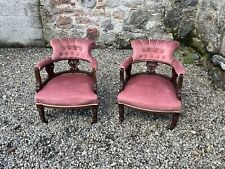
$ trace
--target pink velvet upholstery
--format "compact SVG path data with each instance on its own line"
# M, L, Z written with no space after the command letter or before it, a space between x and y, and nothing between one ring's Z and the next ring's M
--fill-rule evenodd
M93 70L97 70L98 66L97 62L95 58L90 58L90 65Z
M51 59L52 58L48 56L48 57L45 58L38 62L35 66L35 68L38 68L40 70L49 64L55 62Z
M121 104L128 105L128 106L140 109L158 112L180 112L181 110L181 104L180 100L178 100L176 96L176 92L174 87L170 81L164 78L159 76L149 75L138 75L131 78L126 85L124 90L118 95L118 103Z
M131 63L132 65L133 59L132 57L130 57L126 58L120 65L120 68L126 69Z
M88 105L97 105L98 103L98 98L96 94L92 91L93 79L89 76L84 74L76 73L66 73L68 74L63 74L56 77L49 81L35 96L35 103L38 105L53 106L58 107L62 106L63 107L76 107Z
M51 57L53 61L57 61L67 59L65 60L72 59L77 59L84 60L90 62L91 66L93 69L97 69L97 64L96 60L92 57L91 52L91 50L94 46L95 48L95 42L91 40L87 39L83 39L79 38L80 39L70 38L62 38L60 39L54 39L50 41L50 43L53 49L53 53L51 56Z
M179 43L177 41L167 40L155 40L139 39L137 40L133 40L131 43L132 49L133 47L133 62L146 61L150 61L163 62L169 64L171 64L173 57L173 51L179 47Z
M131 45L133 49L133 54L129 57L124 60L120 65L120 91L117 97L118 104L119 108L119 119L122 123L124 119L124 107L126 106L140 110L151 112L166 113L173 114L172 118L172 122L168 129L174 129L176 125L182 109L181 98L181 92L183 80L183 76L185 72L185 70L182 65L179 61L175 59L173 55L175 51L179 46L178 42L170 40L154 40L139 39L131 41ZM174 68L172 71L172 76L170 77L160 75L157 71L157 67L158 63L166 64ZM146 62L146 72L141 73L137 74L133 74L131 65L140 62Z
M171 66L174 67L175 70L178 75L185 74L185 70L181 63L177 60L174 58L171 63Z
M138 40L133 40L131 43L133 50L133 55L129 57L128 57L120 64L120 68L126 69L130 64L137 62L150 61L162 63L165 63L173 67L178 75L183 74L185 74L185 70L181 63L173 57L173 54L175 50L179 47L179 42L170 40L154 40L148 39L150 40L143 39L145 40L140 39Z

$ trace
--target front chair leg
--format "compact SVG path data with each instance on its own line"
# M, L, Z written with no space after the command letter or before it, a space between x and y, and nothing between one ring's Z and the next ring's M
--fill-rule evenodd
M124 120L124 105L123 104L119 104L119 120L121 124Z
M97 123L97 117L98 109L98 105L94 106L93 105L92 112L92 123L91 124Z
M172 117L172 122L170 126L169 127L170 130L172 130L176 127L180 114L181 113L174 113Z
M48 122L45 117L44 107L41 105L37 105L37 107L41 121L44 123L48 123Z

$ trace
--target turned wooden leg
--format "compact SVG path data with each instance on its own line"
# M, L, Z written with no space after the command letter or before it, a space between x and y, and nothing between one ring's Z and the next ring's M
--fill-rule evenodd
M176 127L178 119L179 119L180 113L174 113L172 117L172 122L170 126L169 127L170 130L172 130Z
M93 105L92 112L92 123L91 124L97 123L97 117L98 109L98 105L94 106Z
M119 121L122 123L124 119L124 105L123 104L119 104Z
M43 123L48 123L48 122L45 117L44 107L40 105L37 105L38 110L40 118Z

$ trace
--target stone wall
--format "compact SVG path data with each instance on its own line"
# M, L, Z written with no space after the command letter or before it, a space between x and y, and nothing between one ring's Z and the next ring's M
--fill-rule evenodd
M195 47L202 52L211 52L217 54L221 54L225 56L225 0L22 0L0 0L0 44L12 44L12 43L25 45L38 44L43 44L42 38L46 42L55 37L69 36L78 37L89 37L97 40L97 44L102 47L110 46L115 47L128 47L131 39L141 38L174 39L184 42L188 45Z
M163 21L165 13L165 8L170 8L171 3L163 1L155 1L147 0L149 1L139 0L90 0L41 0L42 9L41 10L42 21L44 26L44 36L47 41L54 37L61 36L79 36L83 37L88 36L89 31L94 29L97 33L95 38L100 46L108 46L125 47L129 45L130 39L140 38L166 38L172 39L173 37L171 33L166 31Z
M210 52L220 54L218 53L225 55L225 0L182 0L173 4L173 9L166 11L165 22L166 27L170 29L174 34L175 37L181 40L185 41L190 45L195 47L202 52Z
M1 0L0 3L0 46L29 46L33 45L37 46L44 45L42 30L40 19L39 10L39 1L37 0Z
M200 41L204 44L204 47L206 47L207 51L215 53L222 54L225 56L225 1L223 0L217 0L205 1L201 0L203 1L199 5L197 18L195 24L195 28L194 37L193 41L194 43Z
M152 38L177 39L195 47L203 52L219 53L225 55L225 37L224 32L225 24L225 1L217 0L41 0L41 14L44 27L44 38L48 42L51 38L61 36L77 36L82 37L89 36L89 33L96 32L91 37L95 38L100 46L126 47L129 46L129 40L137 38Z

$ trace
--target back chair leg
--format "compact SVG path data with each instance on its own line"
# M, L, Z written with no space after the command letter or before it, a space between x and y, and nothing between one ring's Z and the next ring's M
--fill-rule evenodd
M41 105L37 105L37 107L41 121L44 123L48 123L48 122L45 117L44 107Z
M97 123L97 117L98 109L98 105L94 106L93 105L92 112L92 123L91 124Z
M122 104L118 104L119 108L119 121L122 123L124 120L124 105Z
M172 130L176 127L180 114L181 113L174 113L172 117L172 122L170 126L169 127L170 130Z

